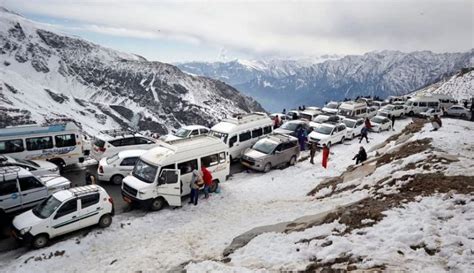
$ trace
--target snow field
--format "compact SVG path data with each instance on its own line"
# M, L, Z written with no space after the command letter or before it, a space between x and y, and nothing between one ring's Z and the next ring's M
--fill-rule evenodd
M329 168L325 171L321 166L321 154L317 154L314 166L308 160L282 170L273 170L267 174L255 173L240 173L221 185L221 193L212 195L208 200L201 199L197 207L185 204L182 208L174 209L170 208L156 213L148 213L137 211L116 216L111 227L104 230L94 229L77 243L75 238L62 241L40 250L30 251L13 260L0 260L0 265L9 271L22 272L31 272L34 267L35 272L96 271L128 272L137 270L150 271L170 270L183 263L190 261L212 260L221 258L223 250L230 244L233 238L255 227L293 220L305 215L310 215L332 210L336 207L356 201L367 196L364 192L341 198L336 198L320 201L305 195L325 177L339 174L353 163L352 158L361 146L354 140L348 145L337 145L332 148L333 155L330 155ZM25 260L29 257L57 251L66 250L65 256L39 261L31 260L24 264ZM381 142L394 132L390 131L379 134L371 134L371 143L365 147ZM395 123L398 132L411 121L407 119Z

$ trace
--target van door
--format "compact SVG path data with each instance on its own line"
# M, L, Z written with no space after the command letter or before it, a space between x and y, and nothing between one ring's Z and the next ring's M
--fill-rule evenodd
M164 169L161 173L158 179L158 194L164 198L170 206L181 206L181 184L180 182L181 178L180 174L180 170L176 169Z
M2 210L7 213L21 209L21 195L18 189L17 180L18 179L11 179L13 180L8 180L0 182L0 210Z
M78 204L78 199L74 198L74 199L68 201L63 204L56 212L53 217L51 221L52 232L51 233L52 236L56 236L64 234L81 228L80 224L76 223L79 221L78 215L79 217Z
M34 177L31 176L27 177L18 178L20 187L22 200L22 209L26 209L34 206L43 200L48 196L48 192L47 187L43 185L40 181L39 181Z

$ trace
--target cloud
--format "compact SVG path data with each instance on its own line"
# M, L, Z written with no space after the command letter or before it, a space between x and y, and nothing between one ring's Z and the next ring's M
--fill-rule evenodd
M228 51L243 52L257 57L277 55L288 56L296 55L337 54L358 54L373 50L394 49L405 51L424 50L432 50L436 52L457 51L464 51L474 47L473 28L473 2L469 0L439 1L408 1L402 0L372 1L354 1L344 0L322 1L177 1L124 0L76 1L45 0L41 1L21 0L3 1L8 8L24 13L73 20L79 27L87 31L117 36L147 39L169 39L187 43L206 45L215 48L224 48Z

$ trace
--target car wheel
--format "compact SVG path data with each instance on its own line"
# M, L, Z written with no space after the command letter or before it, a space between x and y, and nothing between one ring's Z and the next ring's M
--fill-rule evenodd
M213 180L211 185L210 186L209 190L211 193L216 192L216 191L218 188L218 180Z
M104 228L108 227L110 226L112 222L112 218L110 214L106 214L104 215L100 218L98 223L99 227Z
M352 134L351 139L354 139L355 138L355 134Z
M465 113L461 113L460 117L463 118L467 117L466 116L466 114Z
M340 143L343 144L345 140L345 139L344 135L341 139Z
M112 184L117 185L121 185L122 183L122 181L124 177L121 175L115 175L111 178L110 182L111 180Z
M294 166L296 162L296 156L292 156L289 162L290 167L291 166Z
M262 170L266 173L270 171L272 166L270 165L272 164L268 163L264 166L264 170Z
M332 147L331 146L331 142L328 142L327 145L328 148Z
M154 199L153 200L150 206L150 210L154 211L158 211L162 209L164 207L165 203L165 202L164 198L160 197Z
M411 110L408 114L409 116L413 116L414 114L413 110L412 112Z
M49 240L48 236L45 234L39 234L33 238L32 244L33 248L37 249L42 248L46 246Z

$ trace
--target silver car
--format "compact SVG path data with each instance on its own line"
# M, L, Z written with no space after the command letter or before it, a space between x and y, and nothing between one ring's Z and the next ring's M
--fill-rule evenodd
M300 152L297 140L295 137L281 134L272 134L261 139L253 145L250 149L246 150L241 160L242 164L247 167L259 171L268 172L273 168L284 164L293 165L295 164Z

